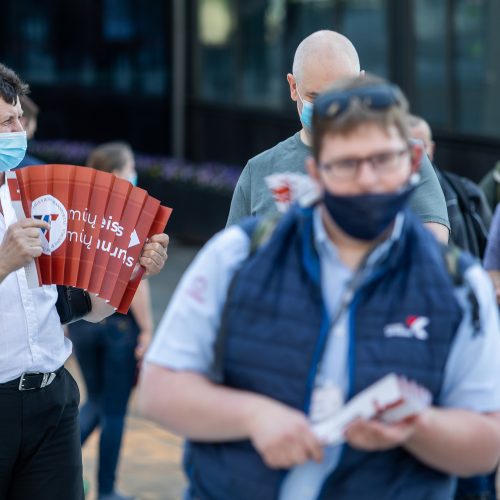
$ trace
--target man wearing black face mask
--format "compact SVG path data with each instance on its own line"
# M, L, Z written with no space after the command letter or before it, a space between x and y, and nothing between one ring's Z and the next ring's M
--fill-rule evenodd
M494 468L500 457L500 334L493 291L483 270L466 255L456 255L455 273L445 265L445 252L405 205L415 185L421 150L409 144L406 100L398 88L369 75L342 81L314 101L312 153L306 167L322 193L316 206L291 209L272 230L269 222L250 219L217 235L209 242L185 275L165 315L147 356L139 398L143 411L158 422L189 439L185 462L190 483L187 498L311 500L318 498L355 499L451 499L456 475L469 475ZM386 424L380 420L355 420L345 430L346 445L325 446L310 425L324 405L339 407L391 371L414 380L432 393L432 406L404 420ZM476 300L465 299L470 291Z

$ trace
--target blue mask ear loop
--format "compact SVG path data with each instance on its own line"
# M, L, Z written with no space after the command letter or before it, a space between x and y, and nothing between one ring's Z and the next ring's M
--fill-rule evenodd
M313 104L309 101L303 99L300 93L296 87L297 93L301 101L303 106L300 115L300 119L303 125L309 132L312 128L312 122Z

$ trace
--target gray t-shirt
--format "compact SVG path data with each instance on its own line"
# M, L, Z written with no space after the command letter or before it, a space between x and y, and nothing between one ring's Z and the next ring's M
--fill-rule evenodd
M305 174L305 160L311 154L309 148L301 141L299 131L291 137L249 160L238 181L233 195L227 223L228 226L238 222L243 218L250 215L268 215L278 212L271 192L263 179L272 174L288 172ZM410 208L420 217L423 222L435 222L450 228L444 195L436 175L428 158L425 154L420 167L421 180L410 200Z

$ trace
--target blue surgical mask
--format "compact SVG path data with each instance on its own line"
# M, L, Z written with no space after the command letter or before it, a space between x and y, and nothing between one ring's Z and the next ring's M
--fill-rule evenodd
M302 110L300 115L300 119L305 129L309 132L312 130L313 103L306 100L302 98L300 94L297 89L297 93L302 103Z
M11 170L18 166L26 154L27 144L26 131L20 132L0 133L0 171L3 172Z
M137 186L137 182L138 178L137 172L133 172L128 178L128 180L133 186Z
M325 190L323 201L327 211L336 224L348 235L356 239L368 241L374 240L383 234L387 230L398 214L407 203L408 199L414 190L418 181L418 176L415 176L406 186L395 192L378 194L346 195L335 195Z

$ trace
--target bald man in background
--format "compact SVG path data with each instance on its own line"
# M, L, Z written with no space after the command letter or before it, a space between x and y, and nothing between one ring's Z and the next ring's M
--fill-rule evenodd
M334 31L322 30L311 34L299 44L294 57L292 72L287 75L291 99L296 102L302 129L291 137L249 160L240 177L234 191L227 223L228 226L238 222L246 216L269 215L277 211L276 204L265 182L267 176L278 173L305 174L305 159L310 156L312 103L316 96L340 79L360 74L360 62L355 48L348 38ZM438 239L446 243L449 235L449 223L445 198L429 159L425 155L420 166L421 180L410 201L410 206L413 210Z

